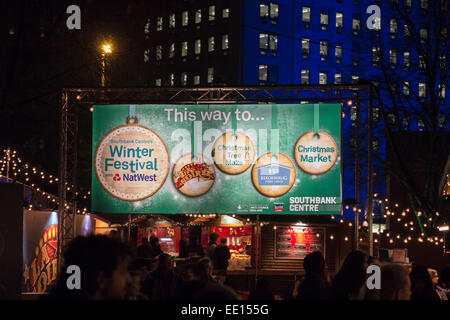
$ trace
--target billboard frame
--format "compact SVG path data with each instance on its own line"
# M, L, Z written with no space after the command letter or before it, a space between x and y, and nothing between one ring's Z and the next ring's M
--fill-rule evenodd
M354 150L355 158L355 209L354 248L359 249L359 225L358 221L360 204L360 193L361 187L367 187L368 205L367 209L369 236L369 255L373 255L373 236L372 232L373 204L373 107L374 87L370 82L366 84L327 85L245 86L215 87L159 87L137 88L130 87L112 88L65 88L61 90L61 101L59 169L59 174L58 243L58 271L61 267L63 248L74 238L75 230L75 215L77 211L77 198L79 187L77 183L78 149L77 145L79 110L79 105L120 104L206 104L273 103L294 102L300 103L327 102L341 103L344 116L345 115L348 101L356 101L355 142ZM367 151L367 181L366 186L360 183L361 171L361 149L365 144ZM367 141L361 141L360 132L367 132Z

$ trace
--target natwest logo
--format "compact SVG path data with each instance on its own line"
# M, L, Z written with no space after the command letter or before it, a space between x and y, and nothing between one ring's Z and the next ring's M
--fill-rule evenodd
M119 174L116 173L113 178L113 181L121 181L121 179L119 175Z

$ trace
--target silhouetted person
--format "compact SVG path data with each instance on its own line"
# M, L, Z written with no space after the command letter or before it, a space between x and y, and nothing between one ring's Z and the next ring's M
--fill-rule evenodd
M400 265L394 264L388 264L381 267L381 288L379 291L379 298L382 300L410 300L411 292L411 283L406 268Z
M214 269L217 270L227 270L229 264L228 261L231 257L229 248L226 246L226 242L227 242L226 238L221 238L220 243L220 244L215 248L213 257Z
M270 300L274 300L274 295L270 289L269 280L265 277L261 277L257 282L255 289L251 291L248 297L248 300L266 301Z
M424 266L419 265L415 265L412 269L410 274L411 286L411 300L440 300L439 296L434 288L428 269Z
M205 257L201 259L200 259L198 263L199 263L200 267L204 270L204 274L206 274L206 279L210 281L216 282L218 281L214 278L213 277L213 271L214 269L212 263L210 259L206 257Z
M104 235L91 235L86 237L80 236L73 239L69 244L64 254L64 263L55 287L53 287L47 299L64 300L116 300L125 299L131 282L131 278L128 270L128 266L131 260L131 252L129 247L125 244ZM74 273L67 273L67 267L73 265L80 267L80 289L69 290L67 284L67 280Z
M177 278L173 270L172 263L172 259L170 255L163 253L158 258L158 266L156 270L151 273L148 279L144 282L143 287L143 293L151 300L162 300L173 299L178 279Z
M161 248L159 242L159 238L155 237L152 236L150 239L150 245L153 251L154 255L154 257L158 257L160 255L164 253Z
M226 285L227 283L227 272L223 270L219 271L218 271L215 276L216 279L219 284Z
M155 259L149 258L151 259L140 258L136 258L133 263L130 265L129 270L131 270L139 273L141 280L141 284L149 277L150 273L154 271L153 263L154 265L155 263Z
M207 257L211 259L211 260L214 265L214 253L215 249L217 246L217 241L219 237L219 234L214 232L215 233L211 233L209 237L210 239L207 249Z
M183 239L182 238L179 242L179 258L188 258L189 256L189 245L187 240Z
M367 272L367 257L362 251L352 251L346 258L340 270L332 280L331 291L331 299L336 300L363 300L365 296L365 292Z
M448 265L442 269L440 273L439 278L438 284L436 287L437 290L439 295L440 295L442 300L450 300L450 265Z
M112 229L109 233L109 237L118 241L121 241L121 239L120 235L118 231L113 229L113 231Z
M178 300L235 300L237 297L236 293L230 288L217 282L208 275L208 265L210 262L208 258L203 258L200 262L187 264L181 268L182 282L177 286L175 297Z
M190 256L203 257L204 257L205 254L203 248L200 243L198 239L199 238L194 238L194 239L190 246L189 245L189 250Z
M303 263L305 271L305 276L298 289L298 294L296 299L301 300L325 300L329 299L330 293L330 285L327 276L326 266L325 261L321 252L320 251L316 251L311 253L306 256Z
M143 259L139 259L134 261L129 267L129 272L131 276L131 284L128 289L127 296L127 300L149 300L142 292L142 285L143 281L148 275L148 268L145 263Z
M140 258L144 258L149 259L154 257L155 256L153 251L150 245L149 244L148 239L144 237L144 238L141 239L142 243L137 249L137 257Z

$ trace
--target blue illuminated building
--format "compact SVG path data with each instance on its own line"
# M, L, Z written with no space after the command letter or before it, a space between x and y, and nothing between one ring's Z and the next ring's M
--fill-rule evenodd
M368 82L378 85L383 82L381 60L403 80L394 85L406 95L411 93L420 97L429 90L425 75L420 72L421 57L415 42L411 41L411 32L418 34L424 43L434 37L432 7L439 6L446 16L448 26L448 0L318 0L262 0L180 1L159 1L148 10L144 31L145 37L148 41L144 54L144 65L146 84L152 86L203 86L262 85L340 84ZM344 173L343 199L354 198L352 167ZM374 191L383 199L386 193L386 178L381 170L377 170ZM367 24L374 11L367 9L373 5L379 6L381 15L381 28L368 29ZM374 151L381 153L381 160L385 159L385 140L381 131L375 132ZM413 130L422 130L423 124L419 120L400 116L402 124ZM353 114L344 120L344 132L352 132L354 124ZM439 57L439 62L445 65L449 49ZM443 27L441 40L448 44L447 29ZM380 124L381 117L379 109L375 108L374 120ZM409 30L405 17L412 20L413 30ZM352 210L346 210L346 219L353 216ZM445 102L446 87L442 87L442 98ZM377 216L385 209L376 207ZM442 122L443 127L447 120L444 113Z

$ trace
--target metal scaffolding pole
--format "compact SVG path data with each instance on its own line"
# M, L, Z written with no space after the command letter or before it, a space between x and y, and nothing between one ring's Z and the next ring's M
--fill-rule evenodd
M373 89L371 86L369 94L369 101L368 124L368 185L368 236L369 252L369 256L373 256Z
M361 119L360 115L359 100L357 100L356 105L356 110L355 133L355 169L354 173L355 179L355 208L356 208L355 212L354 235L354 250L359 250L359 213L360 203L359 205L360 197L360 158L359 160L360 146L359 138L360 132L360 123Z
M255 268L256 266L255 273L255 287L256 287L258 279L259 263L259 257L260 245L261 229L259 217L259 214L257 214L256 221L257 222L256 225L257 234L256 239L256 244L255 249L256 247L255 262Z
M60 159L59 164L60 168L59 173L59 195L58 218L58 230L57 253L57 268L59 273L62 265L62 250L64 242L64 231L66 203L66 187L67 165L67 133L68 103L68 90L63 90L61 98L62 99L61 118L60 128L61 132L60 141Z

